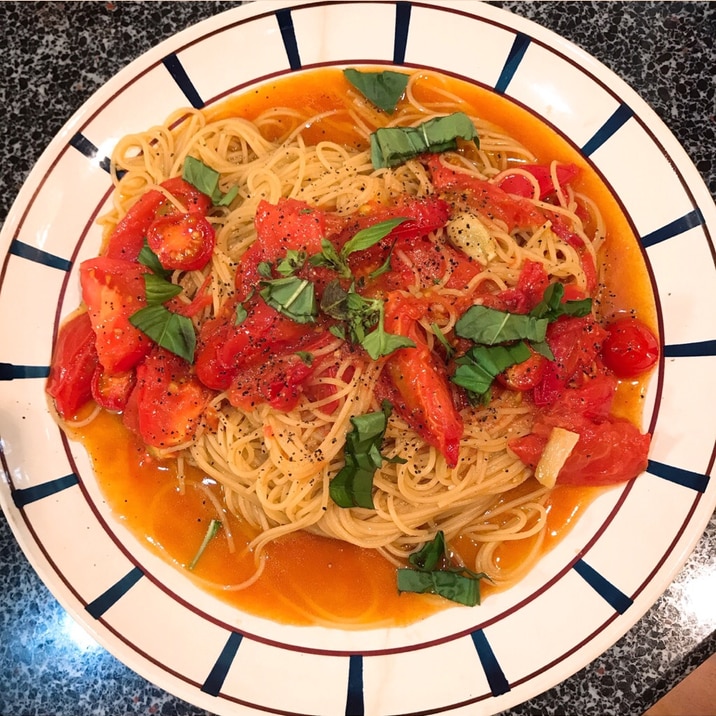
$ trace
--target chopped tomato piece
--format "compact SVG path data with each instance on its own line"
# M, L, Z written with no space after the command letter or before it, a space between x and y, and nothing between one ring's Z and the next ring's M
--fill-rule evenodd
M120 373L108 374L99 363L92 378L92 396L97 404L108 411L119 412L124 410L136 382L136 374L133 369Z
M275 409L287 412L293 409L297 404L303 391L303 384L313 372L314 368L307 364L296 353L282 356L274 356L263 362L240 372L229 390L229 400L231 404L249 411L258 404L267 403Z
M96 343L99 360L106 372L112 374L127 371L139 363L147 354L152 344L149 338L129 322L130 316L146 305L146 293L143 275L148 269L137 263L105 257L99 257L82 262L80 269L80 277L83 299L87 306L90 319L96 338Z
M160 214L174 213L174 207L167 208L167 198L163 192L154 189L144 193L136 203L132 205L124 217L120 220L109 238L104 254L108 257L136 261L143 246L149 227ZM177 198L188 212L196 212L204 216L211 206L211 199L180 177L175 177L162 182L161 187Z
M543 201L556 191L550 166L525 164L520 166L521 169L531 174L537 181L539 189L537 198ZM529 179L520 174L512 174L504 177L499 183L499 187L508 193L528 198L532 198L534 194L533 184ZM571 164L558 164L556 168L557 180L560 186L566 186L580 175L580 170L578 166Z
M417 325L418 313L423 308L413 306L398 294L392 294L386 303L385 312L385 328L387 332L407 336L415 342L415 347L399 349L387 357L386 370L397 393L395 409L419 435L443 454L449 466L454 467L458 461L460 440L463 433L463 421L453 401L446 370L432 354Z
M193 374L190 365L182 358L156 345L147 357L137 368L137 382L132 394L124 422L128 427L136 429L146 444L158 448L169 448L178 446L192 439L212 394L209 390L202 386Z
M513 390L524 392L532 389L541 383L546 371L549 361L543 356L534 352L527 360L509 367L503 373L498 376L498 380L505 386Z
M257 239L247 250L241 258L236 275L236 285L241 299L245 299L262 278L258 271L259 264L263 262L272 262L285 256L288 250L304 251L309 255L321 252L321 241L326 235L327 213L298 200L282 198L275 205L263 200L258 205L255 217Z
M547 220L544 214L525 198L512 196L495 184L452 169L441 162L440 155L428 155L425 160L430 171L433 184L438 191L468 191L472 196L471 206L490 218L504 221L509 231L517 227L540 226Z
M306 336L310 336L315 329L309 324L300 324L285 316L266 304L262 299L255 297L246 302L247 317L237 325L235 319L236 303L227 304L219 318L204 325L200 334L195 363L197 375L204 385L217 390L227 390L240 371L257 364L274 354L282 354L297 347Z
M622 317L606 326L607 333L602 346L602 357L606 366L621 378L632 378L638 376L652 368L657 362L659 355L659 345L657 339L648 327L638 319L630 317Z
M213 226L201 215L194 213L174 213L156 218L147 230L147 242L165 269L190 271L203 269L211 259L215 244L215 232Z
M56 408L60 416L66 419L74 417L82 406L92 399L91 383L93 375L98 364L98 358L95 343L95 336L88 312L83 312L71 318L61 326L54 346L46 388L47 393L53 397Z
M633 424L624 419L611 418L600 422L591 422L582 426L579 431L580 437L575 447L558 474L556 484L569 485L601 486L624 482L635 477L646 468L648 452L650 444L650 435L641 433ZM511 441L508 446L524 463L533 468L537 465L548 439L545 429Z

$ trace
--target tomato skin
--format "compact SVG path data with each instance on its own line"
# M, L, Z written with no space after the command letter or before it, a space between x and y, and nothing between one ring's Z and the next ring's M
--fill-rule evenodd
M611 418L598 422L593 422L582 425L579 440L557 476L557 484L563 485L603 486L625 482L639 475L647 467L650 434L641 434L633 424L624 419ZM542 430L511 441L509 447L524 463L533 468L537 465L548 439L548 435Z
M547 369L548 361L545 357L537 353L533 353L526 361L509 367L503 373L498 376L498 381L506 387L510 389L522 392L534 389L543 379Z
M604 340L602 347L602 357L605 364L612 372L620 378L634 378L646 372L655 365L659 357L659 342L648 327L638 319L630 317L621 317L606 326L607 335Z
M146 305L146 293L143 275L149 269L137 263L104 257L99 257L82 262L80 268L80 279L83 299L86 304L96 338L96 344L100 362L107 373L122 373L137 365L147 354L152 344L150 339L130 323L129 317Z
M282 356L273 356L266 361L240 372L229 389L229 402L233 405L249 411L258 404L267 403L276 410L287 412L295 408L303 392L303 383L314 373L314 368L306 364L296 353Z
M386 361L386 370L397 394L393 404L396 410L421 437L440 451L451 468L458 463L460 442L464 429L462 419L453 401L452 392L445 368L436 360L418 329L417 320L422 307L402 298L400 294L394 294L388 297L385 308L385 328L387 332L403 335L413 340L416 347L402 348L389 355Z
M558 474L557 484L596 486L614 484L630 480L646 468L651 438L649 434L642 434L635 425L625 419L613 417L610 412L617 384L616 376L606 373L602 373L583 383L582 387L565 389L550 407L540 410L531 433L509 441L509 447L524 463L533 468L537 465L553 427L560 427L580 434L580 439Z
M136 374L133 369L122 373L108 374L99 363L93 374L91 386L92 396L96 403L106 410L114 412L120 412L124 410L134 387L136 382Z
M189 271L203 269L211 259L215 244L215 232L213 226L202 216L196 213L174 213L156 218L148 228L146 237L149 246L157 256L164 269Z
M524 164L519 168L532 174L538 183L539 189L538 199L544 200L554 193L556 189L552 180L550 165L534 165ZM518 174L505 176L499 183L500 188L510 194L529 198L533 198L533 185L528 179ZM579 166L571 164L558 164L556 168L557 180L561 186L567 186L580 175Z
M270 356L283 353L298 346L304 338L311 335L315 329L309 324L300 324L281 314L257 296L244 303L248 316L237 326L234 318L237 303L231 302L225 306L220 317L202 327L195 362L195 367L198 378L206 386L216 390L226 390L241 371L265 360Z
M60 416L66 419L74 417L82 406L92 399L91 381L98 363L97 350L95 344L95 336L88 312L83 312L73 317L61 326L54 346L46 388L46 392L54 399L55 406Z
M201 417L208 404L212 393L199 383L191 370L191 366L182 358L156 345L147 357L136 369L137 381L129 400L123 421L128 428L136 430L146 444L158 448L168 448L183 444L192 438L200 422Z
M143 194L129 209L110 235L103 255L112 258L136 261L143 246L145 237L151 224L159 215L175 213L175 208L169 203L164 193L156 189L152 189ZM206 214L212 205L211 199L180 177L175 177L162 182L161 187L178 199L190 213Z
M246 251L241 258L236 274L235 283L240 299L245 299L262 278L258 271L258 267L261 262L272 262L285 256L288 250L304 251L309 255L321 252L321 240L326 236L327 226L327 213L298 200L282 198L276 205L263 200L259 202L255 216L257 239Z

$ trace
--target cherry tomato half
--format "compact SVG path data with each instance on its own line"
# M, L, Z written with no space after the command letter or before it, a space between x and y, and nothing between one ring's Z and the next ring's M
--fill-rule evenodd
M147 239L149 246L156 255L164 268L171 270L199 270L205 267L211 258L215 244L215 232L211 224L199 213L178 213L158 217L150 226L147 232Z
M651 331L644 323L637 319L629 317L623 317L606 326L607 334L602 346L602 356L605 364L618 378L633 378L645 372L654 366L659 356L659 345L657 339Z

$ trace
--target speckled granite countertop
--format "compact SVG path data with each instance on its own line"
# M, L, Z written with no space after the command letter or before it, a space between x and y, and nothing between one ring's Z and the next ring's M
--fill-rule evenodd
M0 138L0 223L37 157L71 114L113 74L157 42L198 21L237 4L226 2L1 2L0 9L2 60L0 103L4 110L4 126ZM658 113L686 149L714 195L716 191L714 69L716 65L716 7L713 3L639 2L504 2L499 5L540 23L580 45L625 79ZM203 714L207 713L171 696L134 674L77 628L39 580L18 547L4 518L0 515L0 713L4 716L46 715L67 716L138 714ZM712 597L716 591L716 518L712 521L688 562L655 606L613 647L587 667L552 690L508 712L513 716L532 714L618 714L638 716L716 650L716 611Z

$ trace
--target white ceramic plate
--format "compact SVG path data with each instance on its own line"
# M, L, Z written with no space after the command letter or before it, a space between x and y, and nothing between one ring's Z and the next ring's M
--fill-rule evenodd
M620 638L661 594L691 552L716 505L716 484L708 478L713 466L716 423L710 418L716 399L716 338L711 310L716 303L713 232L716 228L715 205L695 168L662 122L628 86L588 54L531 22L479 3L261 3L245 5L194 26L145 54L113 78L75 114L45 151L13 206L0 240L0 335L14 337L0 348L0 429L5 480L0 483L0 502L24 552L60 602L112 653L143 676L181 698L216 713L350 714L495 713L528 699L573 674ZM406 628L361 631L283 626L241 613L195 588L181 574L144 548L106 509L82 447L66 440L48 413L43 390L53 335L59 321L79 303L77 263L99 251L100 234L93 221L107 204L111 186L105 163L118 137L156 124L178 106L210 104L261 80L322 64L354 65L364 62L426 67L464 76L508 97L546 119L593 163L619 198L641 242L653 278L664 345L662 362L650 388L646 425L655 435L647 473L598 499L568 536L519 586L474 609L453 608ZM441 678L431 678L438 663Z

